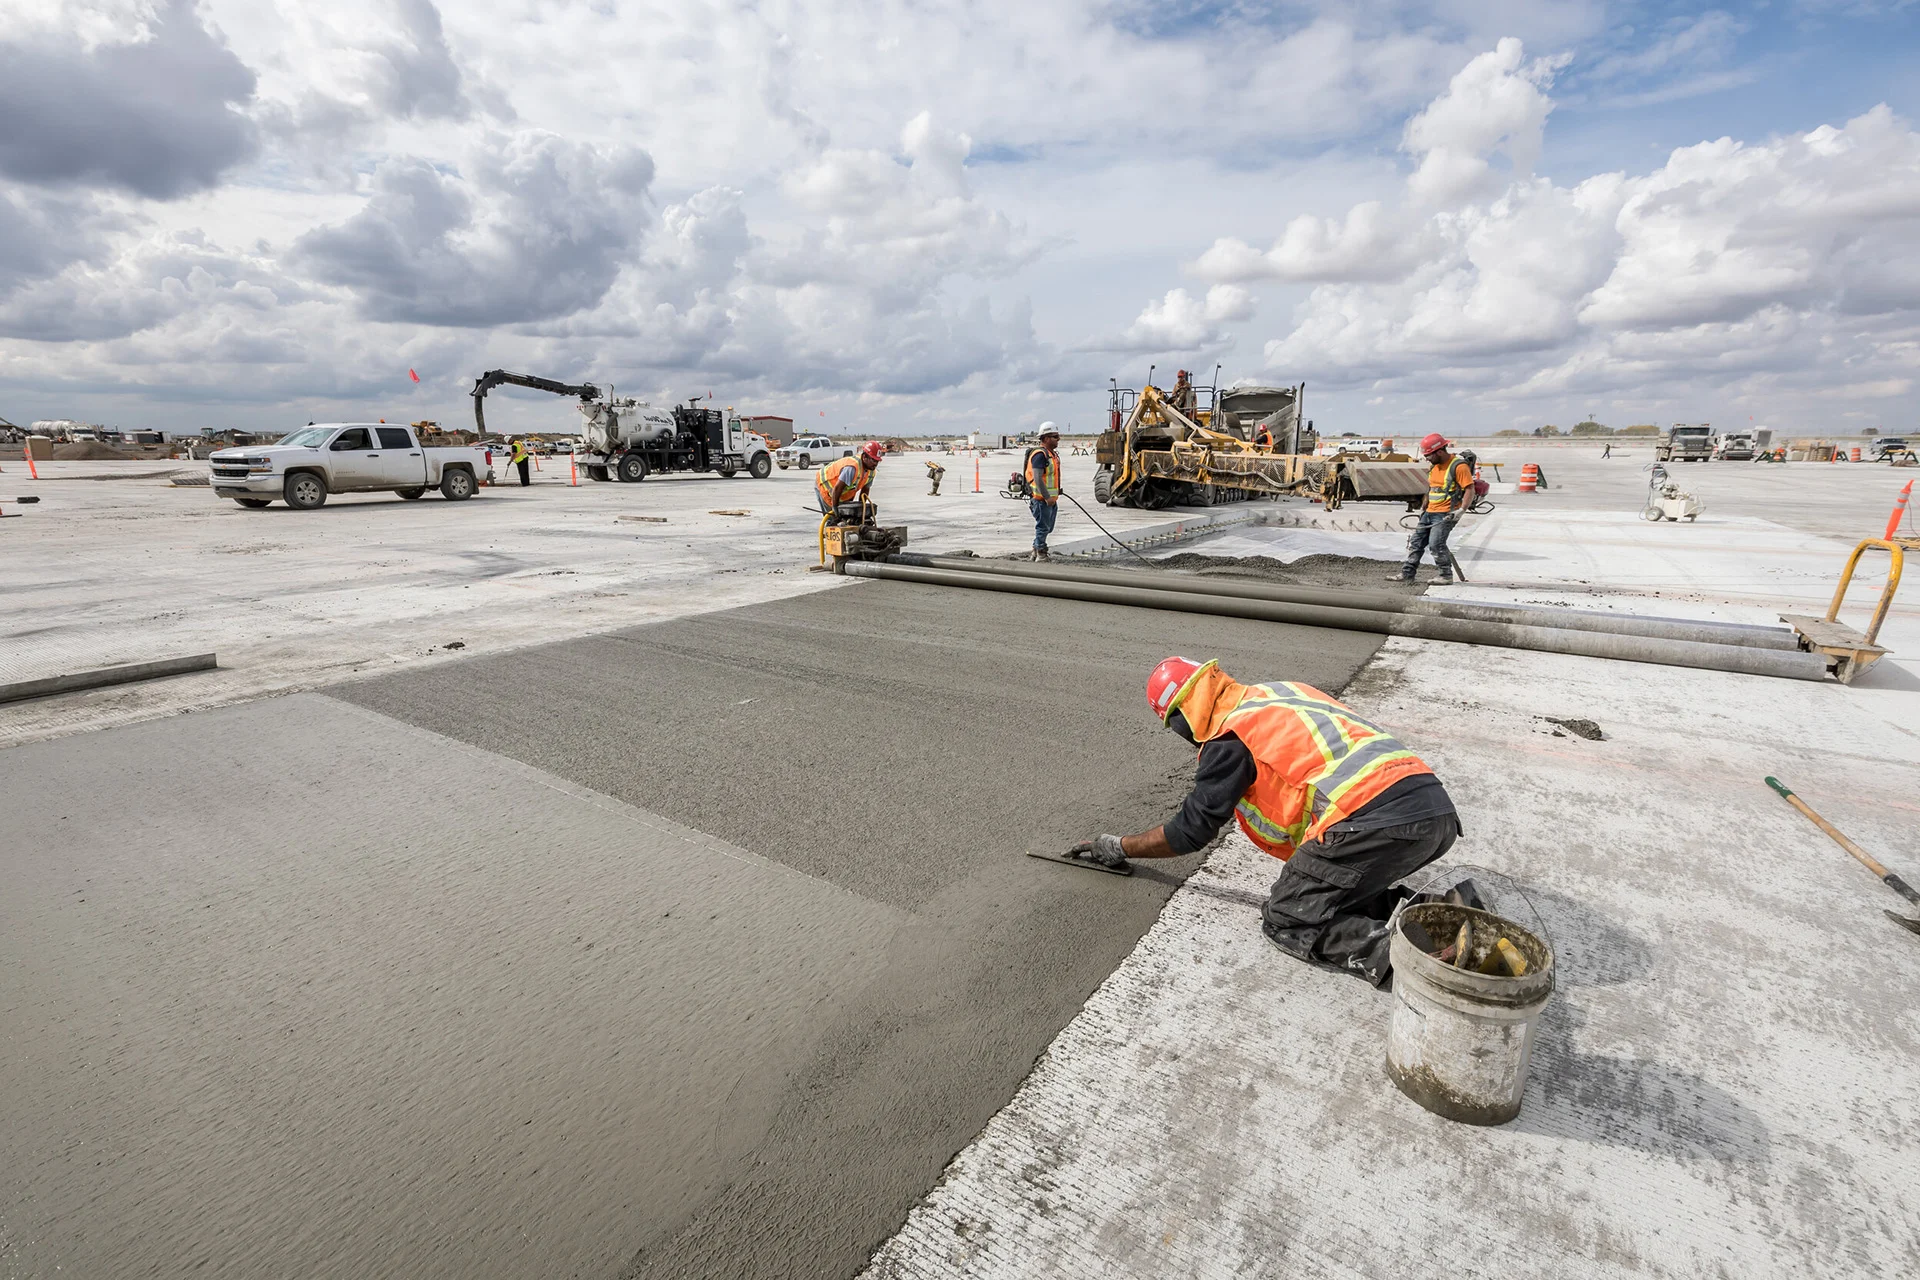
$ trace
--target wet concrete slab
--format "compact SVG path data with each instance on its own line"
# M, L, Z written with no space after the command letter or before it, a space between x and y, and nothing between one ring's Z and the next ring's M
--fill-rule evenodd
M785 1090L763 1137L677 1230L657 1231L636 1211L628 1276L831 1276L852 1274L1023 1079L1048 1042L1131 949L1194 858L1143 870L1131 879L1092 875L1023 857L1027 847L1060 847L1094 831L1142 829L1170 815L1190 780L1191 750L1156 725L1144 703L1145 673L1167 653L1219 658L1237 674L1342 687L1377 648L1372 636L873 581L827 592L337 687L336 696L528 764L670 818L915 917L889 935L883 975L835 1011Z
M301 695L0 751L0 967L0 1272L8 1276L289 1275L367 1276L614 1275L641 1241L675 1231L726 1185L766 1139L787 1089L845 1008L886 971L906 914L529 768L318 695Z

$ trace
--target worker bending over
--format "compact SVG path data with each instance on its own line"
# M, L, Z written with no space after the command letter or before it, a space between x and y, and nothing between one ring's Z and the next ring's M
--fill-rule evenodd
M1404 583L1412 583L1424 551L1431 545L1435 567L1439 571L1436 583L1451 584L1455 578L1448 540L1460 517L1477 497L1472 467L1450 452L1450 443L1438 433L1431 433L1421 441L1421 452L1430 465L1428 495L1419 522L1409 537L1407 557L1397 578Z
M1148 701L1164 724L1199 749L1196 782L1176 816L1160 827L1123 838L1105 833L1068 851L1112 870L1125 866L1128 858L1176 857L1204 848L1232 815L1255 846L1287 863L1263 908L1263 930L1283 951L1311 963L1359 975L1382 987L1390 976L1388 919L1400 898L1389 886L1444 855L1462 831L1452 801L1430 768L1403 744L1329 695L1303 683L1243 685L1209 662L1169 656L1148 677Z
M526 487L530 485L529 465L530 459L530 451L525 439L517 438L512 441L511 462L517 468L521 486Z
M860 503L864 511L871 509L869 493L879 461L885 456L885 448L878 441L870 441L860 447L856 455L838 459L820 468L816 477L816 493L822 512L831 520L841 504Z
M937 496L939 492L939 487L945 471L944 466L930 460L925 463L930 484L929 496Z
M1026 459L1025 478L1028 489L1030 509L1035 521L1035 533L1030 561L1050 561L1048 540L1057 520L1059 498L1062 491L1060 459L1057 450L1060 433L1051 421L1042 423L1039 436L1040 446L1029 451Z

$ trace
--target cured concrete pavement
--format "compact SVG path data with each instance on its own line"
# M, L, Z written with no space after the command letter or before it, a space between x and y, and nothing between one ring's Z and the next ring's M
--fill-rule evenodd
M12 748L0 754L0 802L15 824L0 857L0 958L18 978L0 1005L7 1127L0 1135L0 1252L14 1276L166 1274L828 1276L851 1274L1018 1086L1046 1045L1149 927L1190 859L1127 880L1078 872L1022 857L1094 831L1150 825L1179 800L1191 755L1144 714L1142 680L1152 661L1177 650L1340 688L1377 647L1369 636L876 582L490 657L420 667L364 683Z

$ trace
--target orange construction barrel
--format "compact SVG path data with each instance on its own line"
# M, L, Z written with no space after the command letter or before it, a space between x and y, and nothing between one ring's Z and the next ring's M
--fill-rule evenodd
M1862 450L1858 445L1851 448L1851 461L1858 463L1862 460Z
M1523 465L1517 488L1518 493L1532 493L1537 491L1539 476L1539 466L1535 463L1527 463Z

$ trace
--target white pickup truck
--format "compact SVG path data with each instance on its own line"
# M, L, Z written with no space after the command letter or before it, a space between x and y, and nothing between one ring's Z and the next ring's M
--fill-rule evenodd
M776 463L782 469L793 467L812 468L817 462L822 465L836 458L853 455L855 451L852 445L837 445L831 438L822 436L801 436L795 438L791 443L776 450L773 456Z
M249 508L265 508L277 497L293 509L308 510L321 506L332 493L392 491L405 499L417 499L436 487L447 500L460 501L473 496L481 482L492 480L491 453L482 447L423 447L411 427L380 423L314 424L292 432L273 445L253 445L216 451L210 455L210 484L215 494Z

